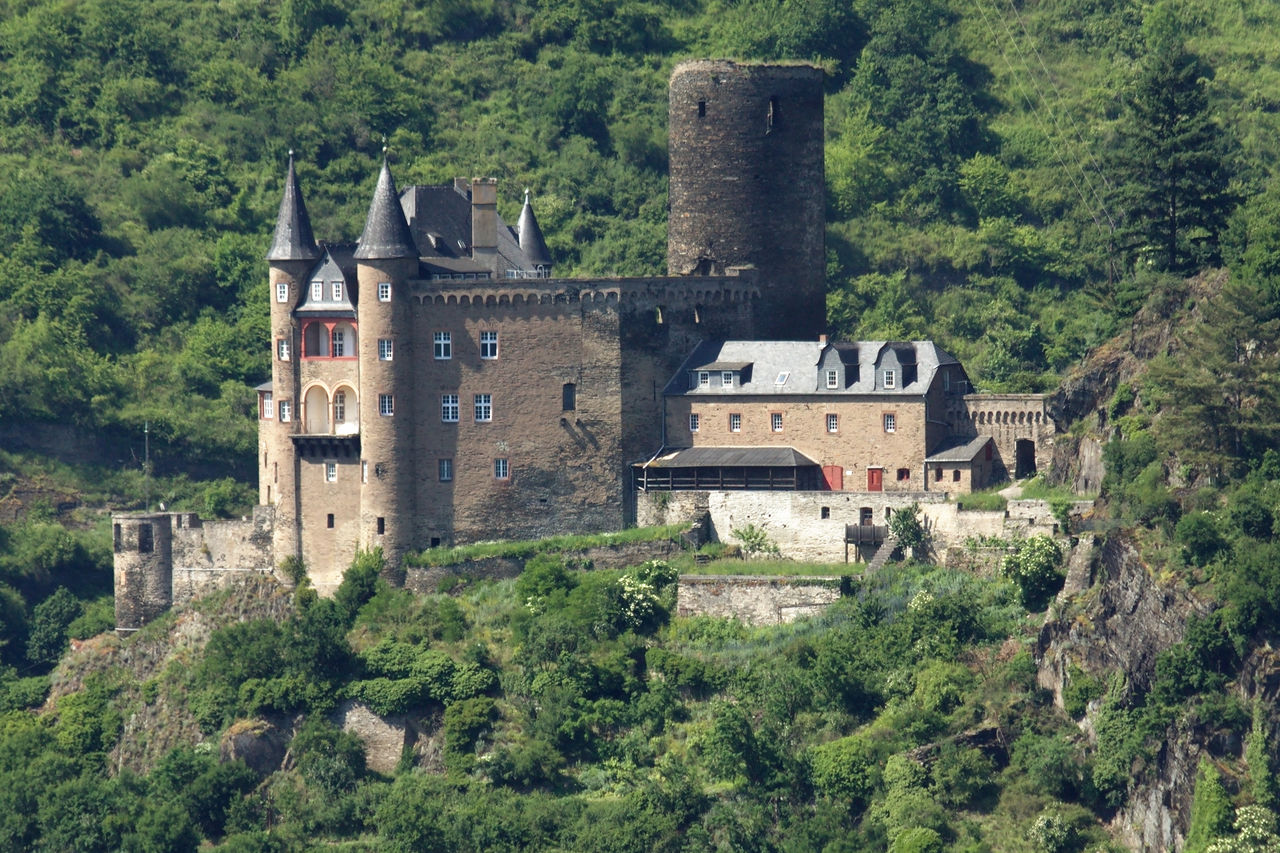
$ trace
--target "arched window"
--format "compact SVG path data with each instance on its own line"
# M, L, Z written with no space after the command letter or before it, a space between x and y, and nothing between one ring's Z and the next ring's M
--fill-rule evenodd
M357 395L352 387L344 385L335 390L333 400L333 420L334 432L339 435L353 435L359 433L359 404Z

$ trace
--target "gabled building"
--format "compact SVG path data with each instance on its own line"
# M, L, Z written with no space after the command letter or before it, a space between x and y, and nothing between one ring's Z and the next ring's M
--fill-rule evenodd
M635 469L635 484L642 489L751 489L966 492L987 486L997 466L996 446L989 436L972 434L963 412L971 383L961 363L934 343L872 341L829 343L823 338L816 341L707 341L695 348L664 388L664 433L661 450Z

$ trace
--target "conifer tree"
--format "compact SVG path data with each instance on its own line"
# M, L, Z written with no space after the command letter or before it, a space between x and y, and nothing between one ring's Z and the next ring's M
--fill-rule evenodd
M1187 272L1219 261L1218 239L1236 202L1229 188L1230 172L1225 161L1224 129L1215 124L1210 113L1206 86L1214 71L1200 56L1187 50L1171 6L1162 3L1153 10L1147 22L1148 55L1127 106L1127 114L1121 128L1117 153L1119 209L1124 217L1117 234L1119 245L1132 259L1169 272Z

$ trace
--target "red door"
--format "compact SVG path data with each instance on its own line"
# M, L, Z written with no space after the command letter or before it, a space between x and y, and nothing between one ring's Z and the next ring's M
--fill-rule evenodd
M883 490L883 470L879 468L868 468L868 491L878 492Z
M843 470L842 466L823 466L823 473L826 484L826 489L834 491L843 490Z

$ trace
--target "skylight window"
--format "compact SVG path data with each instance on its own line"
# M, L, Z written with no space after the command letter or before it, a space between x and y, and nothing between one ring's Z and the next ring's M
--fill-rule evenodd
M786 384L789 379L790 373L789 371L781 371L775 380L775 386L782 386Z

